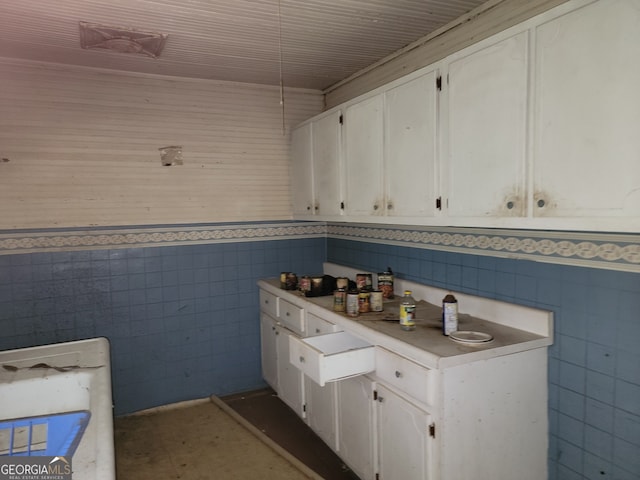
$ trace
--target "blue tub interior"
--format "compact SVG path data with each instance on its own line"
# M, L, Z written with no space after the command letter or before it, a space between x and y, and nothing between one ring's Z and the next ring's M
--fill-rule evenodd
M90 411L75 411L49 415L7 420L0 420L0 456L72 456L76 449L82 437L90 418Z

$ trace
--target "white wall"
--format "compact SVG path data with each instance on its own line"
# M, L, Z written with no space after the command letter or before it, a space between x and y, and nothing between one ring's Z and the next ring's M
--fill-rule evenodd
M284 135L279 87L119 73L90 69L0 59L0 229L166 224L290 219L289 132L291 127L321 111L323 104L321 92L305 90L285 90L285 131ZM184 165L162 167L158 149L170 145L182 145Z

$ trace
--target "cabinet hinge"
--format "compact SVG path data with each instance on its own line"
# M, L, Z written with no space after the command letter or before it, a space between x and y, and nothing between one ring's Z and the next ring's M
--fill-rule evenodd
M429 425L429 435L434 438L435 438L435 423L433 423Z
M436 79L436 86L437 90L441 91L442 89L442 77L440 76L439 75Z
M378 397L378 394L376 390L374 390L373 393L373 400L376 401L377 401Z
M379 480L380 476L379 478L379 473L376 473L375 476L375 480Z
M303 412L306 412L306 404L303 404L302 409Z
M342 113L339 117L339 123L342 125L344 122L344 117Z
M441 210L442 208L442 198L440 197L439 196L436 200L436 209Z
M340 209L343 210L345 209L345 205L344 202L341 202L340 205Z

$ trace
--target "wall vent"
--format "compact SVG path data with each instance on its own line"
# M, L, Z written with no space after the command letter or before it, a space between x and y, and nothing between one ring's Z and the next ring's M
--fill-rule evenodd
M168 34L152 32L145 32L130 28L108 26L85 22L79 22L80 34L80 41L82 49L92 49L97 48L110 50L122 53L131 53L144 55L156 58L159 56L164 46Z

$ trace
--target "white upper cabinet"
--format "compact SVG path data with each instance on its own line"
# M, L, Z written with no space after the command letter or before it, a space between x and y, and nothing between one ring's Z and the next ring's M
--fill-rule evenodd
M384 147L385 165L385 207L387 215L395 217L430 217L435 214L436 200L438 189L438 182L436 166L437 144L437 71L433 70L416 78L387 90L384 94L385 102L385 143Z
M291 144L291 177L292 207L294 215L300 216L311 215L314 213L315 197L313 186L312 141L312 136L311 123L307 123L292 131Z
M383 180L383 99L382 95L376 95L349 106L345 110L345 159L346 201L345 210L347 215L384 215Z
M312 123L312 145L314 185L316 202L314 207L316 215L325 216L333 216L341 214L341 132L342 114L340 110L335 110Z
M394 221L399 217L434 216L437 185L436 167L437 125L437 106L436 71L432 70L394 84L375 95L346 107L345 114L345 136L346 216L388 217Z
M442 113L445 119L446 181L447 216L452 217L481 217L522 216L526 213L525 190L525 165L527 121L528 35L526 31L498 40L471 47L453 56L448 64L448 81L443 85L445 106Z
M291 135L291 174L292 210L295 218L315 218L322 220L339 217L342 210L342 173L341 169L342 141L342 112L338 109L321 115L295 128Z
M571 0L332 110L311 121L312 182L303 160L293 178L294 217L308 217L310 194L304 195L313 187L315 219L444 226L623 232L640 232L640 5L640 0ZM304 160L309 153L308 147L294 145L293 154ZM295 141L309 141L308 132L299 132Z
M607 221L635 225L635 232L640 230L640 99L640 2L636 0L604 0L584 6L541 24L535 29L536 61L535 75L533 193L533 217L599 218L597 222L584 225L596 229Z

